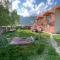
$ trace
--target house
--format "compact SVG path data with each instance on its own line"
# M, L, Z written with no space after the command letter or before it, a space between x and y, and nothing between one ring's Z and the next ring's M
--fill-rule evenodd
M33 24L33 28L34 26L33 30L35 27L35 30L40 30L38 29L42 30L41 29L46 32L56 33L60 33L60 5L58 5L52 8L53 9L46 11L48 12L42 13L42 15L36 17L36 19L34 23ZM39 25L39 28L36 27L38 27ZM36 25L37 25L38 26L36 26Z
M55 26L54 24L55 28L55 32L58 33L60 33L60 5L56 7L55 7L54 11L55 9Z

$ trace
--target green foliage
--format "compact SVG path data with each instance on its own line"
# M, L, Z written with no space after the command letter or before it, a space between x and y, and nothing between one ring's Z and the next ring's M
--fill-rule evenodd
M58 56L58 54L52 46L48 46L48 54L50 55L54 55Z
M0 35L0 48L4 48L8 45L8 41L5 36L4 37L1 33Z
M3 26L12 25L10 26L19 24L19 20L20 16L16 14L18 13L15 11L14 11L10 13L7 8L4 8L1 4L0 7L0 26ZM9 15L10 14L12 15Z
M2 0L0 2L2 6L8 9L9 0ZM3 1L4 3L1 2Z
M27 29L23 30L24 29L20 29L16 30L16 32L20 37L24 37L33 36L37 33L32 32L32 31Z
M42 54L43 50L44 52L45 46L44 44L40 44L40 46L37 51L38 54Z
M5 48L4 49L0 49L0 56L3 56L3 58L2 59L5 60L3 59L5 57L5 59L8 59L7 57L9 57L10 60L33 60L34 59L35 60L36 59L36 60L41 60L44 59L44 60L59 60L60 59L54 48L48 43L49 40L48 40L48 37L47 36L50 36L47 34L47 36L45 36L45 33L36 33L29 30L17 30L16 32L8 32L3 34L4 36L6 36L6 37L14 37L14 36L27 37L27 36L33 36L35 38L35 42L32 43L27 45L9 45ZM37 57L40 56L40 58ZM8 35L10 35L8 36ZM5 34L5 35L4 35ZM7 35L7 36L6 36ZM31 57L32 57L32 58ZM31 59L30 59L31 58Z
M2 26L7 25L9 24L9 15L7 14L10 12L1 5L0 6L0 26L4 25Z
M6 32L2 34L7 38L12 38L16 36L16 33L14 32Z
M56 35L53 35L53 38L58 42L60 42L60 34Z
M60 34L56 34L58 35L53 35L54 40L57 42L58 46L60 46Z
M20 24L19 21L20 23L19 19L20 17L21 16L17 15L17 11L15 9L11 14L10 19L11 17L11 25L19 25Z
M19 29L14 32L6 32L2 34L7 38L20 37L24 37L35 36L36 33L35 33L30 30L21 30Z

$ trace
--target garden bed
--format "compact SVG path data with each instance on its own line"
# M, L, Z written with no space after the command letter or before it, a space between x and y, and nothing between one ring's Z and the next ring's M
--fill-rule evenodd
M49 39L49 34L43 33L36 33L29 30L18 30L15 32L10 32L4 33L2 39L5 44L4 40L5 42L7 39L5 40L6 37L7 38L11 38L18 37L26 37L33 36L35 40L34 43L33 43L26 45L11 45L7 43L6 42L7 47L4 47L5 46L4 44L3 48L0 49L0 59L3 60L9 60L7 59L13 60L35 60L36 57L37 60L41 60L43 56L44 60L50 60L50 56L55 56L53 57L55 58L51 57L51 60L57 60L55 59L60 60L60 57L59 59L60 56L58 56L57 52L56 54L54 47L53 49L52 46L48 43ZM37 57L40 56L40 58ZM4 38L3 38L4 36L5 38ZM0 39L1 41L1 37ZM56 57L57 55L58 57ZM11 39L11 41L12 41L12 40ZM45 56L44 57L44 55L45 55ZM47 55L48 55L48 56L47 57ZM7 58L7 57L8 57L9 58Z

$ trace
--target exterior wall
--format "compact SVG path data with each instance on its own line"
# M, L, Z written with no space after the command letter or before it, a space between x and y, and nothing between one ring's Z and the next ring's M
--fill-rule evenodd
M54 29L55 31L54 26L55 16L52 12L52 14L49 14L46 19L48 20L48 23L45 25L47 26L44 31L47 32L54 33Z
M55 15L53 14L51 14L47 16L43 16L43 19L39 18L39 20L35 20L34 24L33 25L32 30L34 30L35 29L39 31L41 29L46 32L49 32L54 33L54 27Z
M57 9L55 12L55 31L56 33L60 33L60 9Z
M50 25L50 27L49 28L51 33L54 33L55 31L54 22L55 24L55 14L51 14Z

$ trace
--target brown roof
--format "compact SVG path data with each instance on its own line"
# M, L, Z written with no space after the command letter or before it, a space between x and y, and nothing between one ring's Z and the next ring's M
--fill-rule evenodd
M36 18L37 20L42 19L43 19L43 16L37 16Z
M49 11L45 13L44 12L43 16L48 16L54 12L49 12Z

